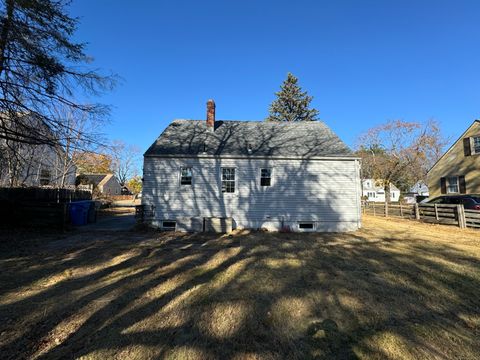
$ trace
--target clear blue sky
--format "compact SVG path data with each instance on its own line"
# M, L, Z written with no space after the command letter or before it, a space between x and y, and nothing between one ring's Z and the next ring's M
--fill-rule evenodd
M320 111L320 117L351 146L360 133L389 119L403 119L409 121L424 121L434 117L440 122L446 135L457 137L480 115L480 1L402 0L278 1L239 0L207 1L180 1L74 0L69 12L82 20L75 38L88 42L87 53L95 59L94 66L120 75L125 80L111 93L100 100L113 106L112 123L106 130L109 137L137 145L144 151L174 118L205 119L207 98L215 99L217 106L217 119L260 120L265 118L274 95L289 70L299 78L300 85L314 97L312 105Z

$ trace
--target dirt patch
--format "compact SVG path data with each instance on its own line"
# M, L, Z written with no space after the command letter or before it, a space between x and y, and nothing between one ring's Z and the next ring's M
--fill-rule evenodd
M341 358L384 359L475 359L479 358L480 340L480 232L392 219L367 217L362 230L345 234L286 234L240 231L228 236L143 232L96 232L49 238L48 244L71 241L69 246L40 246L35 242L25 242L21 252L5 250L0 259L0 358L5 359L30 358L74 358L259 359L337 359ZM73 242L72 236L82 236Z

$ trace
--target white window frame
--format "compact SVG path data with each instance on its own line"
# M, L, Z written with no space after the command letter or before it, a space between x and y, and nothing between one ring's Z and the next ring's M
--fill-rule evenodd
M190 166L182 166L179 171L179 185L180 187L191 186L193 185L193 168ZM182 184L182 173L184 169L190 169L190 184Z
M273 186L273 168L271 167L262 167L260 170L260 187L263 188L269 188ZM263 180L262 174L262 170L269 170L270 172L270 185L262 185L262 178Z
M220 168L220 189L222 194L235 194L237 191L237 182L238 176L237 168L235 167L227 166L223 166L221 167ZM234 180L224 180L223 175L223 170L225 169L233 169ZM224 182L229 182L229 183L233 182L234 190L233 192L225 191L223 186Z
M480 155L480 136L474 136L470 138L471 150L471 154L474 155ZM476 140L478 141L478 149L477 146L475 144Z
M457 194L460 192L459 183L459 177L457 176L447 176L446 179L446 193L449 194ZM452 185L456 185L456 191L450 191L450 186ZM454 184L449 181L452 179L456 179L456 183Z

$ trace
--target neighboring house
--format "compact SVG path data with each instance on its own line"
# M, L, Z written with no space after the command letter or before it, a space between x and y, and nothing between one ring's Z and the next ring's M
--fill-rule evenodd
M142 204L154 210L151 225L161 228L185 231L200 231L211 228L208 224L217 221L230 220L234 228L303 231L349 231L358 229L361 225L359 161L345 144L322 122L279 123L260 121L215 121L215 104L211 99L207 104L207 120L174 120L144 154L143 193Z
M433 166L429 171L427 177L427 181L430 197L434 197L444 194L480 194L480 120L476 120Z
M29 144L12 140L0 139L0 186L15 187L45 186L52 187L75 187L76 168L73 164L61 145L55 143L54 136L50 130L44 125L39 124L34 118L25 116L22 120L32 126L37 126L44 135L45 139L52 139L53 144L49 145L41 144ZM12 125L12 131L23 131L16 128ZM9 123L4 119L2 120Z
M367 199L367 201L374 202L385 202L385 192L383 182L383 180L375 179L362 179L362 193L363 197ZM395 185L391 183L390 186L390 202L398 202L400 198L400 191Z
M427 185L422 181L418 181L415 185L410 188L408 192L404 195L404 201L409 204L413 204L419 202L424 199L429 197L429 190Z
M84 184L90 184L102 194L105 195L122 195L122 187L115 176L112 174L82 174L77 177L77 183Z

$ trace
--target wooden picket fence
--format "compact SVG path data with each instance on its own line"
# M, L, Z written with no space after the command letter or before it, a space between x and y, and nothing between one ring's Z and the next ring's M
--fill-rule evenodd
M455 225L461 228L480 228L480 211L474 210L468 210L464 209L463 205L445 204L394 204L372 203L365 203L361 205L363 213L375 216L392 217L424 221L425 222L449 225Z

